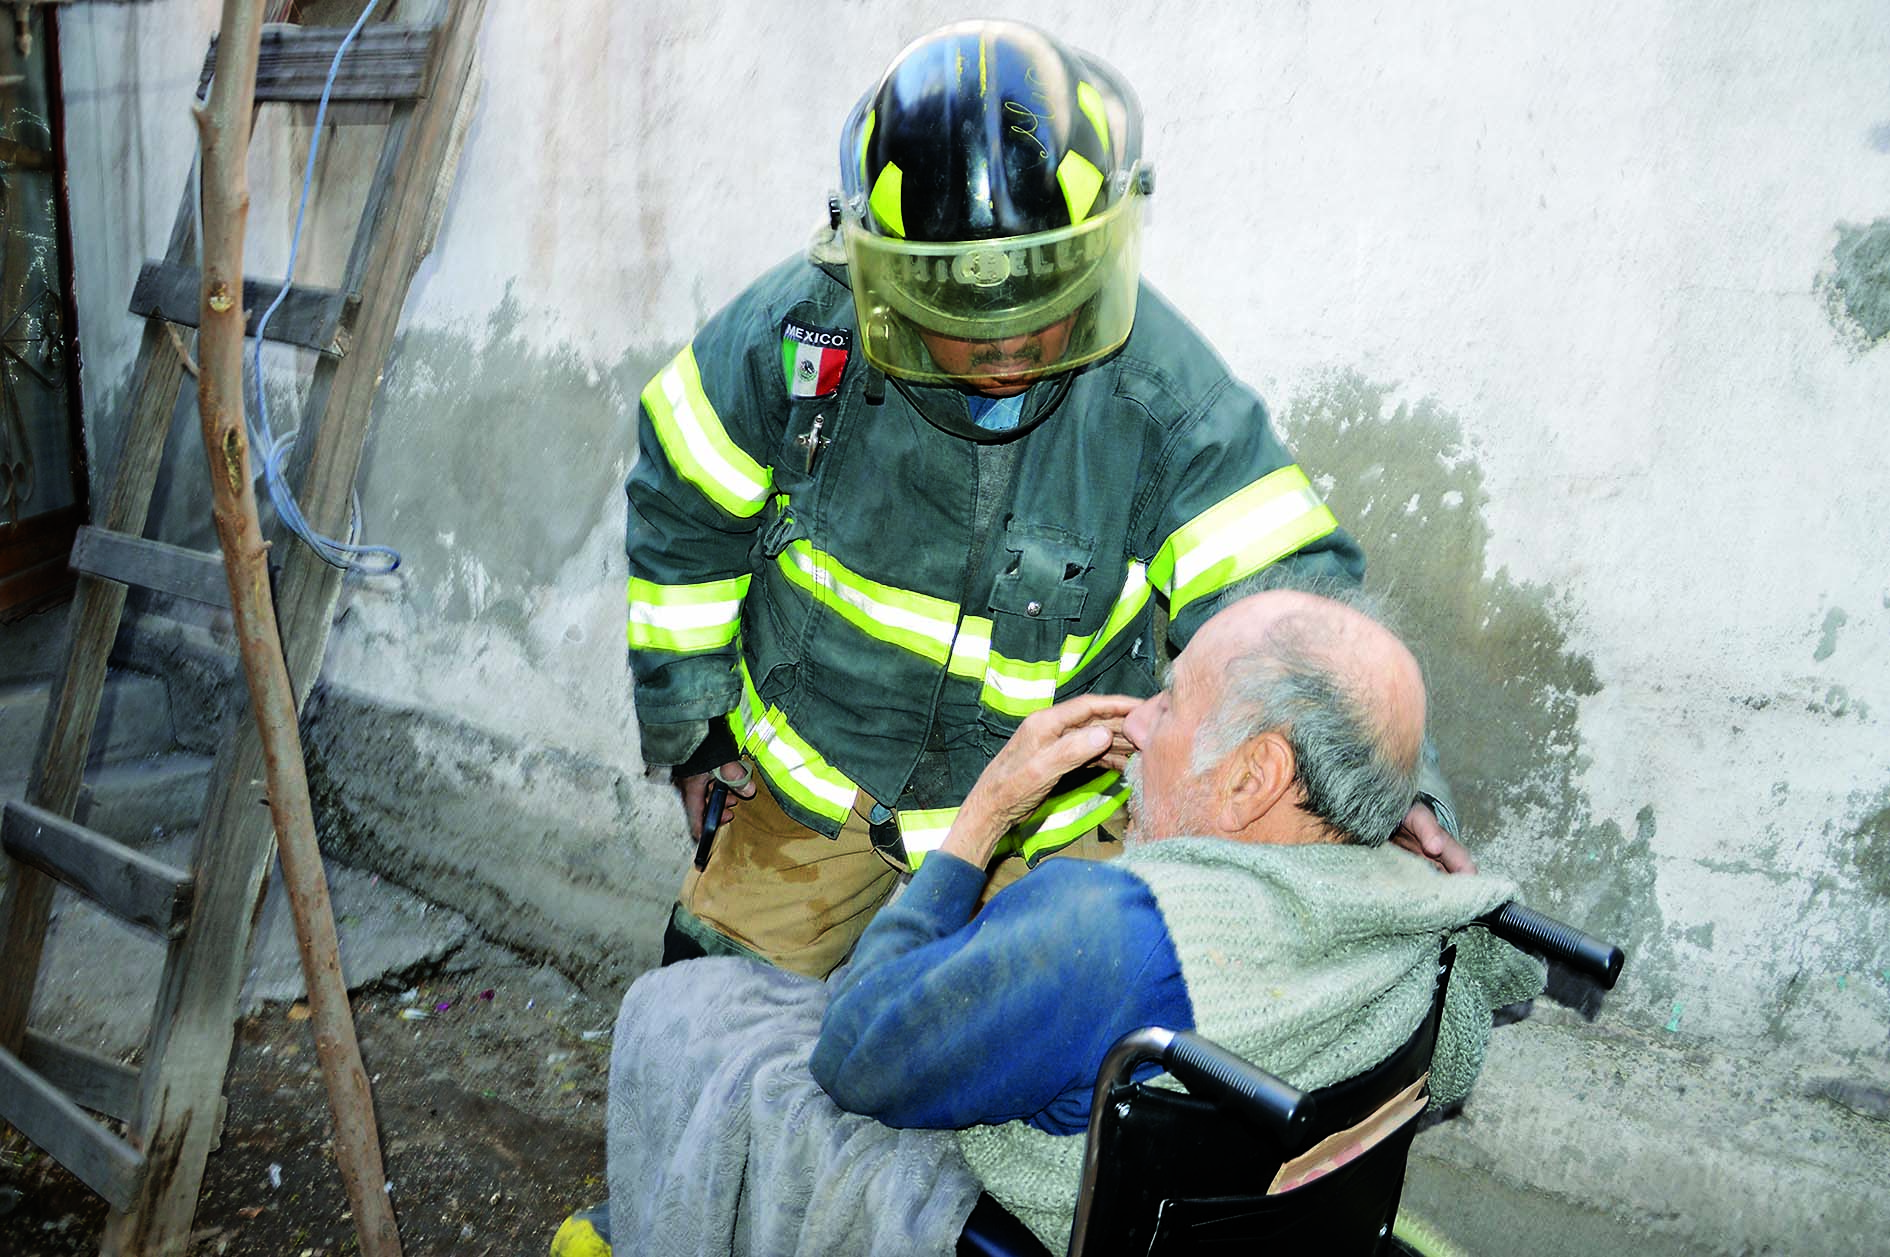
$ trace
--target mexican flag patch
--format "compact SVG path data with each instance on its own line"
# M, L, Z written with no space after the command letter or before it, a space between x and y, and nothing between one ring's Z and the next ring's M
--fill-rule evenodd
M791 396L801 398L826 397L838 391L849 353L852 333L849 329L815 327L790 318L783 323L782 355L786 384Z

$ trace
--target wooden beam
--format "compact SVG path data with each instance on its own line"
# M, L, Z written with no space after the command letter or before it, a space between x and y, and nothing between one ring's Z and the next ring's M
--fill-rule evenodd
M10 857L52 876L124 920L142 926L167 939L181 935L189 917L194 885L189 875L63 817L26 803L8 802L0 826L0 842Z
M145 1170L145 1161L126 1141L110 1133L66 1095L4 1048L0 1048L0 1115L113 1206L122 1210L134 1199Z
M27 790L27 801L68 817L76 807L87 752L101 701L107 662L120 622L127 588L113 581L81 576L69 613L63 650ZM163 323L147 323L140 350L138 382L100 524L115 532L135 534L143 531L184 371ZM4 924L0 954L0 1047L16 1049L22 1044L40 962L55 882L34 868L11 867L0 914ZM192 196L185 194L174 222L168 256L184 257L192 237Z
M389 23L364 26L343 57L329 101L410 101L425 96L429 89L433 27ZM310 27L291 24L270 24L263 29L255 99L259 102L318 102L336 53L346 32L346 27ZM207 87L214 69L215 47L214 42L200 73L199 97Z
M136 1114L140 1070L107 1056L63 1042L29 1028L21 1056L25 1064L83 1108L113 1118L130 1121Z
M228 583L220 556L88 526L80 528L71 551L70 566L77 571L129 585L135 585L221 608L229 607Z
M351 325L359 300L350 293L303 285L293 285L267 326L268 341L305 347L335 358L345 354L351 343ZM140 272L128 307L132 313L149 318L159 318L181 326L197 327L200 313L201 279L197 268L170 262L146 261ZM281 289L281 281L246 277L242 286L246 336L254 337L258 321Z

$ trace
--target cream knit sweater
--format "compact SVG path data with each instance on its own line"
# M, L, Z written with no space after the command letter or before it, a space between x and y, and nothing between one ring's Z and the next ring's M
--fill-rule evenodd
M1176 948L1200 1033L1305 1090L1325 1086L1369 1069L1406 1040L1429 1008L1435 965L1445 935L1454 931L1458 952L1432 1068L1433 1104L1450 1104L1467 1092L1482 1063L1493 1009L1539 994L1544 977L1541 965L1467 923L1515 895L1514 884L1492 876L1443 876L1417 858L1390 847L1254 845L1211 839L1169 839L1133 849L1116 862L1148 884ZM1084 1148L1083 1135L1056 1136L1013 1122L960 1131L960 1149L987 1190L1055 1252L1067 1246Z

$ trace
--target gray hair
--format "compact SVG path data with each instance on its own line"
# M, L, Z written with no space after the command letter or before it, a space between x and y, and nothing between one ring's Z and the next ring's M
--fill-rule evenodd
M1234 659L1223 681L1222 696L1198 728L1191 763L1196 774L1209 771L1245 741L1269 730L1283 729L1295 756L1295 782L1302 790L1305 810L1321 822L1337 841L1373 846L1384 843L1399 826L1417 795L1418 755L1405 764L1386 744L1388 734L1369 699L1331 665L1305 616L1288 615L1269 630L1265 650ZM1384 615L1378 601L1352 585L1327 577L1307 577L1274 567L1237 585L1223 595L1222 606L1257 592L1288 589L1330 599L1383 625Z

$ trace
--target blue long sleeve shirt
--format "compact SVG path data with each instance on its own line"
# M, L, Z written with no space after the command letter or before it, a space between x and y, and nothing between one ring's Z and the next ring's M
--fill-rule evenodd
M1052 1134L1073 1134L1086 1127L1095 1075L1108 1049L1124 1032L1150 1024L1191 1030L1195 1019L1172 940L1147 886L1127 871L1089 861L1052 859L978 908L984 872L961 859L933 852L900 898L877 916L856 947L852 964L836 984L811 1061L813 1076L841 1107L897 1127L955 1128L1020 1119Z

